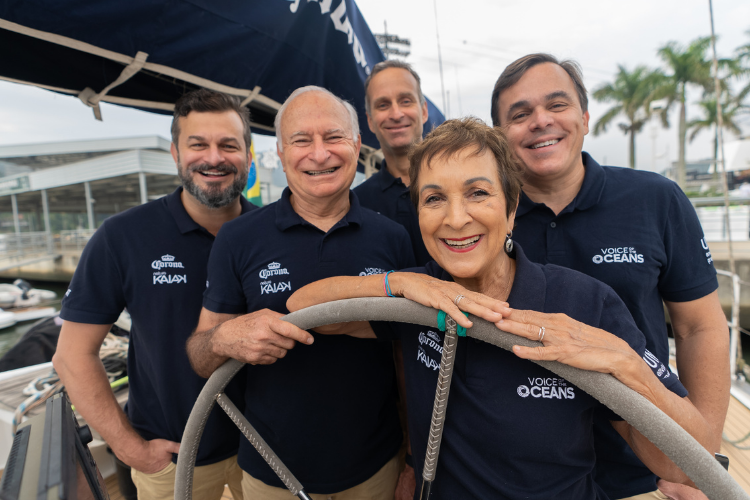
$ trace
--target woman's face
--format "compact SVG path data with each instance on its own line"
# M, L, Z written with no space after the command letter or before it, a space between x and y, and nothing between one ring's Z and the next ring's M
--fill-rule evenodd
M487 150L481 156L471 155L474 149L470 147L447 159L434 158L429 166L421 165L418 181L419 202L418 211L421 233L427 249L439 265L455 278L481 278L499 269L505 257L504 246L506 234L512 229L515 211L506 217L506 204L500 181L494 156Z

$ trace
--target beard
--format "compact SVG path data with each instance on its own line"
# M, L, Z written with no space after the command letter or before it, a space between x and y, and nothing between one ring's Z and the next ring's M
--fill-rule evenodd
M178 162L178 175L181 180L184 189L206 207L214 209L222 208L235 202L245 188L248 177L248 169L246 168L240 171L231 164L221 164L214 166L206 164L201 164L195 165L185 168ZM231 185L224 188L217 186L206 188L198 186L193 180L193 176L202 174L198 173L209 170L228 173L235 174L235 178Z

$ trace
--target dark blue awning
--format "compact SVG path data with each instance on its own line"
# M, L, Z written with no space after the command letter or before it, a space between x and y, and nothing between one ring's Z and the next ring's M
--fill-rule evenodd
M359 113L363 143L375 148L379 147L375 137L368 129L365 116L363 83L373 66L385 58L353 0L220 0L129 0L125 2L64 0L6 0L0 4L0 79L31 84L59 92L76 95L97 111L97 102L102 101L164 113L171 113L171 105L184 92L202 86L240 95L251 109L254 133L272 134L276 109L294 89L307 85L319 85L350 101ZM426 131L443 121L443 115L428 101L430 119Z

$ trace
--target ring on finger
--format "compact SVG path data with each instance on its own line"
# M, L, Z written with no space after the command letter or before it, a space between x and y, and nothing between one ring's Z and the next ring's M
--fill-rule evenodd
M545 327L543 326L542 325L539 329L539 331L538 336L539 334L538 342L542 342L544 338L545 334Z
M460 294L454 299L454 303L458 308L459 303L465 296Z

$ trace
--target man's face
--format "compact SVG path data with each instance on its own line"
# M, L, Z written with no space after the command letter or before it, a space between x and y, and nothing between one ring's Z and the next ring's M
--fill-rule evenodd
M528 69L518 82L501 93L498 101L500 122L517 157L525 166L527 180L532 182L536 179L552 180L563 179L575 172L576 168L582 167L581 153L584 137L588 132L589 114L582 111L573 81L561 66L551 63L542 63Z
M421 140L423 131L423 125L428 117L427 105L419 103L419 91L417 81L407 69L397 68L389 68L377 73L372 79L367 90L370 107L367 117L370 130L375 134L379 141L382 149L387 152L405 153L410 145Z
M324 93L316 91L308 91L295 98L287 107L280 125L283 151L277 144L277 148L289 186L294 196L312 205L347 195L354 178L361 144L360 136L353 137L351 120L349 114L342 104Z
M244 140L242 119L235 111L221 112L191 112L185 117L179 117L179 130L178 145L172 144L171 150L185 191L191 195L200 203L210 208L219 208L233 203L245 188L248 175L248 166L251 159Z

